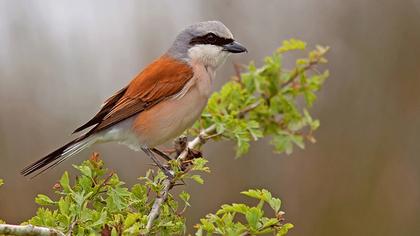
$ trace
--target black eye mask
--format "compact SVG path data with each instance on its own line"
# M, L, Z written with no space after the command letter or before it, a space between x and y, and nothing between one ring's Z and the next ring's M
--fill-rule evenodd
M218 36L213 33L209 33L205 35L192 38L190 42L189 43L190 45L203 44L208 44L212 45L221 46L234 42L234 40L221 37Z

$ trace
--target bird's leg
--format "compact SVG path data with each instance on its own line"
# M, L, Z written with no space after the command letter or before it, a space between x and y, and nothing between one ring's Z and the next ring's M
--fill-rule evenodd
M149 156L152 160L165 174L170 179L174 177L172 173L171 174L167 167L163 166L160 162L156 157L150 148L144 147L140 148Z
M151 151L152 151L167 161L171 161L172 160L171 157L170 157L162 151L156 148L152 148Z

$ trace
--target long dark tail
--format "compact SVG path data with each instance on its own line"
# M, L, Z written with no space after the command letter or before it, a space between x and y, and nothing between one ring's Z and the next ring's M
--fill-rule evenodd
M32 178L37 176L47 170L56 166L68 158L80 152L94 143L95 139L91 136L87 137L88 136L82 136L68 143L61 147L39 160L24 168L21 172L22 175L27 176L36 173Z

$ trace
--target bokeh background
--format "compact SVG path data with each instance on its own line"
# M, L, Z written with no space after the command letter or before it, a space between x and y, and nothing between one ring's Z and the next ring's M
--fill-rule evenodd
M104 99L123 86L147 64L167 49L178 31L190 23L205 20L218 19L226 24L249 50L248 55L232 56L219 72L215 91L235 72L231 63L246 63L252 59L259 63L263 57L272 53L283 40L292 37L303 39L311 44L331 45L329 69L332 75L320 93L313 112L321 121L321 128L316 134L318 142L289 156L273 154L264 140L253 145L250 153L241 159L235 161L231 142L206 145L205 153L210 160L211 174L206 176L204 185L190 183L185 187L192 195L192 208L188 210L188 222L191 226L207 213L215 211L221 204L245 200L238 192L251 188L267 188L282 199L287 220L296 224L290 235L420 235L420 0L344 1L333 0L225 1L109 1L41 1L0 1L0 177L5 179L6 185L0 189L0 217L11 223L21 222L34 214L36 206L33 200L37 193L52 193L51 187L65 170L72 170L71 163L79 163L87 157L91 151L99 151L110 166L130 185L149 168L144 154L136 153L115 144L96 146L34 180L29 180L19 175L20 169L70 139L70 133L95 113Z

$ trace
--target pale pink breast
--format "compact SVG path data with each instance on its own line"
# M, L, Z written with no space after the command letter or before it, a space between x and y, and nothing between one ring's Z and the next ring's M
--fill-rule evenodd
M132 126L135 133L138 135L140 143L147 146L152 147L162 144L180 135L196 121L199 117L206 104L211 91L211 83L213 72L209 73L203 66L193 66L194 72L194 77L189 85L189 88L180 96L174 96L174 98L161 102L150 109L139 114L135 119Z

